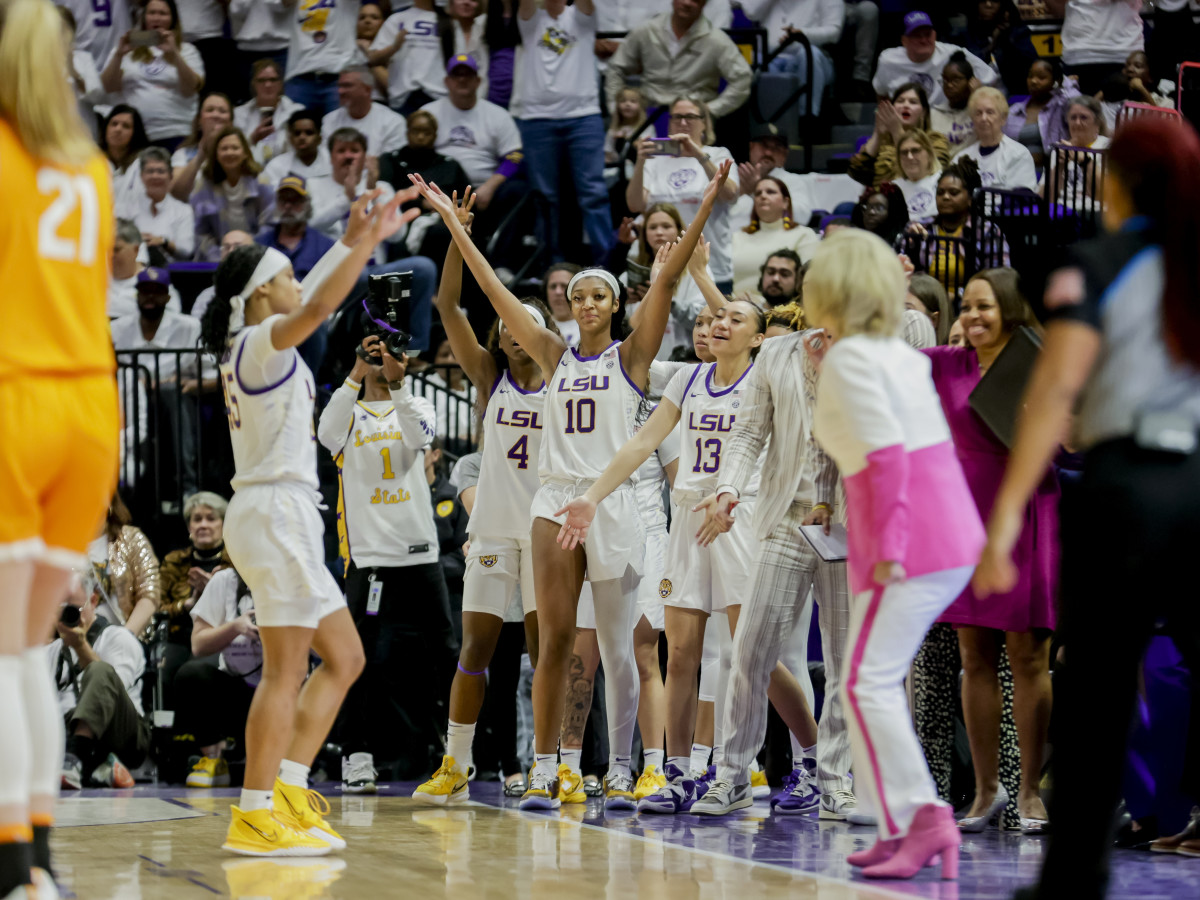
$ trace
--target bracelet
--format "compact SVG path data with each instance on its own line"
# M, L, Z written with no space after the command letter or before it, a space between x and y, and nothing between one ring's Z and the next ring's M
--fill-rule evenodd
M832 515L833 510L831 505L827 503L821 502L813 505L811 511L814 512L822 508L826 510Z
M406 381L402 378L401 380L388 382L388 387L389 391L398 391L403 390L406 386Z

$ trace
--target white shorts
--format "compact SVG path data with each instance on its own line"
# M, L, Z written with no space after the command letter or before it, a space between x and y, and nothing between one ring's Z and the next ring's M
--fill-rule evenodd
M465 567L462 607L463 612L487 613L506 621L519 584L523 615L536 610L531 543L529 539L472 537ZM520 621L524 616L519 616L515 621Z
M696 495L673 497L673 519L663 576L656 587L658 595L666 606L702 611L710 614L744 602L752 586L752 566L759 547L752 530L753 499L738 504L737 524L728 532L720 535L706 548L699 545L695 536L704 522L704 512L692 512L692 507L703 497Z
M641 575L645 541L643 524L638 510L633 486L625 484L613 491L598 507L584 544L589 579L600 581L623 578L631 567L636 574ZM583 494L590 486L590 481L569 482L549 481L542 484L534 497L531 510L531 522L539 518L562 524L565 518L554 515L571 500Z
M645 616L652 628L659 631L664 630L665 612L663 601L659 593L659 587L665 564L669 537L666 527L647 529L642 578L639 587L637 598L641 615Z
M258 626L315 628L324 617L347 606L344 595L324 563L324 529L314 494L305 486L288 484L250 485L237 491L230 501L224 524L226 543L233 563L254 597L256 619Z

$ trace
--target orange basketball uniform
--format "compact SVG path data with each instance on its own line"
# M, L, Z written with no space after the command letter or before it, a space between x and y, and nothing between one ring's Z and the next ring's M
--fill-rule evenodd
M34 159L7 120L0 119L0 560L34 559L65 567L80 559L96 531L116 483L119 426L114 357L105 309L114 226L110 172L100 153L83 166L67 166Z

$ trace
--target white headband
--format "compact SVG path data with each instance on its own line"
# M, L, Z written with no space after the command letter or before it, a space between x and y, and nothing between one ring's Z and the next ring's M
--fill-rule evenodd
M573 288L582 278L593 277L600 278L611 288L614 298L620 297L620 289L617 280L611 273L604 269L600 268L589 268L582 270L572 277L567 288L567 298L569 302L573 294Z
M230 300L230 313L227 334L231 336L245 326L245 303L258 287L271 281L292 264L287 256L274 248L268 247L241 293Z
M537 308L530 305L523 304L524 308L529 312L538 325L544 328L546 324L544 317L540 311ZM501 319L501 330L507 330L505 323Z

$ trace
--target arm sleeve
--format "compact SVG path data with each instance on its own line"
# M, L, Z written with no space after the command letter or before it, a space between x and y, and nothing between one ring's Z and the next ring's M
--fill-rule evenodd
M397 416L403 441L408 447L423 449L431 444L436 434L437 417L433 403L426 398L414 396L407 380L400 389L391 389L390 394Z
M161 594L159 568L159 562L148 538L140 529L131 528L126 531L129 548L130 563L133 575L134 605L148 598L158 609L161 603Z
M1037 190L1037 176L1032 155L1024 146L1018 144L1019 153L1014 150L1008 178L1010 188L1026 188L1030 190Z
M712 49L717 50L717 67L726 82L726 88L709 104L712 117L718 119L742 107L749 97L752 77L752 72L741 52L728 36L722 33L717 36L722 44Z
M734 424L726 457L721 467L717 493L729 492L740 496L747 486L757 467L758 459L767 437L768 430L773 418L773 398L770 380L767 370L775 354L771 352L779 347L776 341L774 347L767 346L765 353L760 352L759 359L750 375L741 411Z
M344 259L351 253L351 248L339 240L325 253L304 279L301 285L303 301L307 303L312 297L315 292Z
M317 438L335 457L343 450L353 424L354 408L360 386L347 379L333 394L320 416L317 427Z
M233 605L228 602L228 594L236 590L237 576L233 569L225 569L214 574L189 613L193 619L201 619L213 627L219 627L228 621L228 610Z
M902 426L882 384L880 371L870 357L869 347L842 345L830 351L825 360L821 377L829 382L832 389L827 398L837 403L851 435L866 462L866 477L871 495L869 528L874 536L879 559L870 561L871 566L880 561L902 562L906 557L909 534L909 463Z

